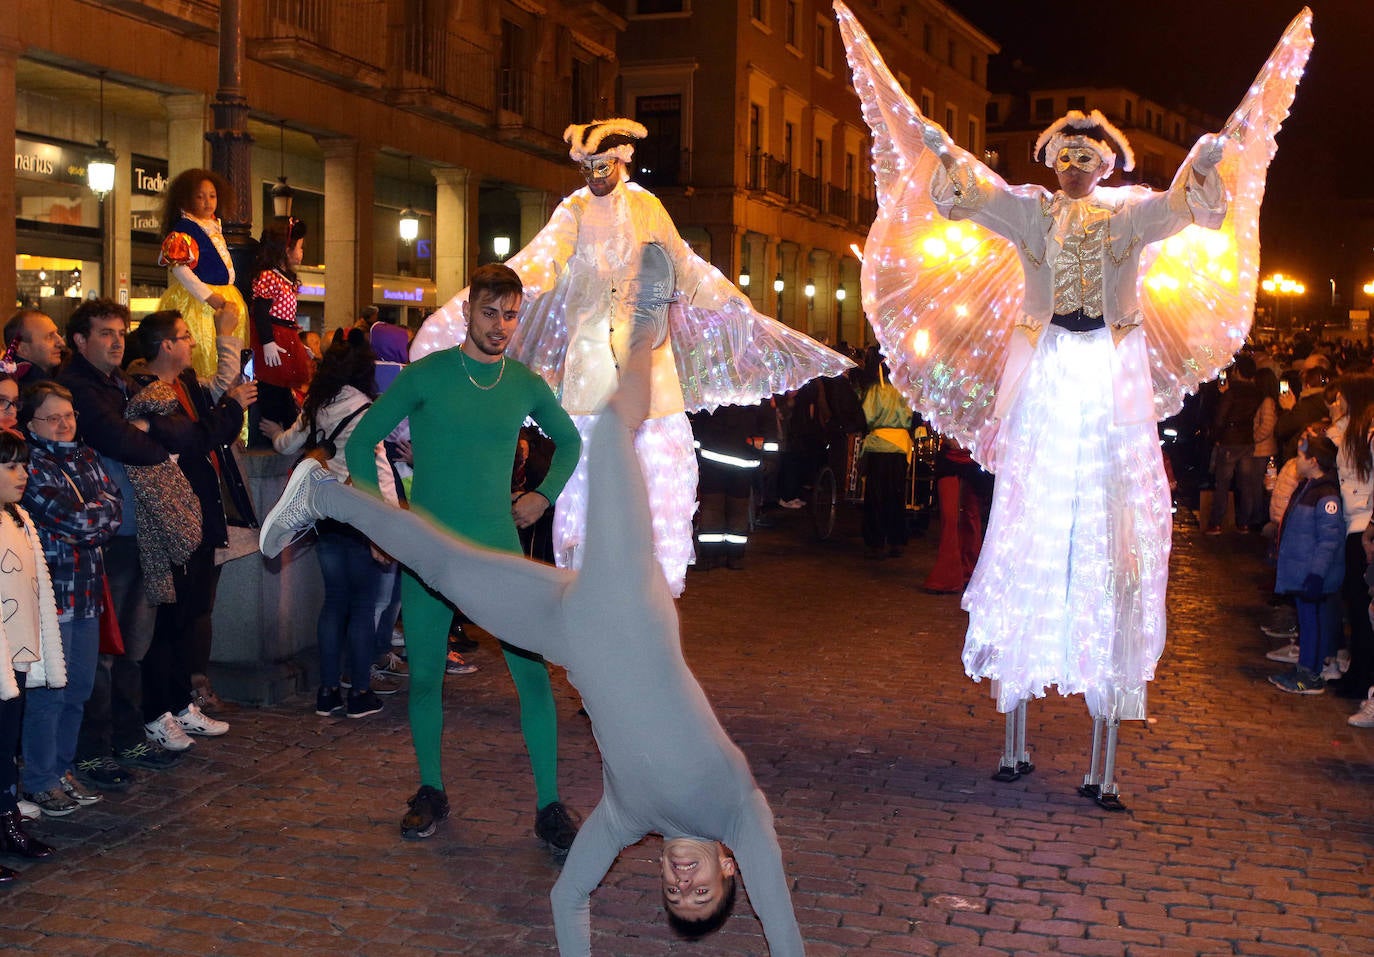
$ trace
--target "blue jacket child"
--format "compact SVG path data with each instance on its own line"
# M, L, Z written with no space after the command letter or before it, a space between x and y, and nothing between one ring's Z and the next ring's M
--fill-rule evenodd
M1300 445L1297 470L1302 481L1290 500L1281 525L1275 591L1295 595L1299 629L1299 663L1292 673L1271 677L1270 681L1282 690L1303 694L1318 694L1326 690L1321 674L1324 658L1334 655L1338 632L1338 617L1322 613L1326 597L1338 592L1344 579L1346 524L1336 472L1336 446L1326 437L1307 437Z

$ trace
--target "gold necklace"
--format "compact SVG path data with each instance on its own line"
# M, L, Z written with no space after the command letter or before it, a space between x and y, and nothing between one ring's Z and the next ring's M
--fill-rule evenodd
M460 345L459 349L460 361L469 380L474 387L483 391L488 391L495 388L500 382L503 377L506 359L504 353L501 357L500 369L496 378L491 384L485 386L478 383L472 376L467 366L465 354Z

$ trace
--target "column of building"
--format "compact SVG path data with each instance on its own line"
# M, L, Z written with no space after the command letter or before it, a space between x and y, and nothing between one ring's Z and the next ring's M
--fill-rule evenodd
M475 261L475 252L478 247L478 204L480 177L472 170L456 167L437 167L432 171L436 182L435 237L434 263L437 303L445 303L467 286L470 271Z
M16 71L18 56L21 48L16 38L8 33L18 25L11 23L0 28L0 84L0 141L15 144L17 113ZM17 276L14 267L18 250L15 230L7 225L0 229L0 304L6 307L3 311L7 319L10 305L17 299ZM17 221L16 176L13 163L0 163L0 223L12 224Z
M324 155L325 207L324 257L326 265L326 287L323 330L327 334L336 328L348 328L358 316L363 306L372 303L373 251L372 217L374 194L375 153L373 147L350 137L322 137L318 139Z

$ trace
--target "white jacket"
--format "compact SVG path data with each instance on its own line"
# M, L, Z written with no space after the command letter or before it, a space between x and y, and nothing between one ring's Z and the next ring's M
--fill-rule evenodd
M319 409L315 432L322 432L322 438L328 438L345 417L371 403L371 399L352 386L345 385L330 403ZM273 446L278 453L288 455L296 453L304 447L312 431L303 411L291 426L273 439ZM365 413L361 411L342 428L334 440L335 454L327 462L328 470L343 483L350 478L346 462L345 449L352 432ZM394 506L398 504L392 470L382 443L377 443L375 451L379 489L383 498Z
M65 687L68 679L51 579L37 531L26 512L21 507L15 506L22 520L23 530L32 548L33 567L36 571L40 625L39 643L41 660L30 665L26 682L28 688L43 687L56 688ZM15 652L17 639L11 639L0 621L0 700L11 700L19 696L19 690L12 663Z

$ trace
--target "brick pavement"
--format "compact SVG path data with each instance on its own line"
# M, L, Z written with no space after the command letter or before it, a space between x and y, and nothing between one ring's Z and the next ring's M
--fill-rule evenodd
M1083 770L1089 723L1082 701L1053 698L1032 704L1030 721L1036 773L1006 786L988 779L1001 748L1001 724L986 689L965 679L958 660L964 620L955 597L923 595L918 586L933 556L933 540L917 541L902 560L865 562L850 513L836 542L811 544L797 514L755 537L746 571L694 574L681 604L686 654L772 802L801 922L812 957L848 954L1313 955L1374 953L1374 733L1346 726L1351 701L1285 696L1269 687L1254 541L1179 531L1174 549L1170 643L1152 691L1151 721L1123 728L1120 778L1130 811L1109 815L1073 794ZM0 893L0 941L6 953L81 955L522 955L554 952L547 893L558 871L532 837L532 789L518 734L510 679L489 642L475 657L483 671L447 681L447 773L456 814L430 842L402 842L395 827L415 782L401 693L375 719L317 719L307 694L272 709L236 711L227 738L201 742L181 767L35 831L61 848L60 861L23 867L22 883ZM596 953L621 957L664 954L763 955L767 949L744 901L724 932L697 944L674 942L660 918L652 841L628 849L592 902ZM574 695L559 674L564 797L585 812L599 794L599 761Z

